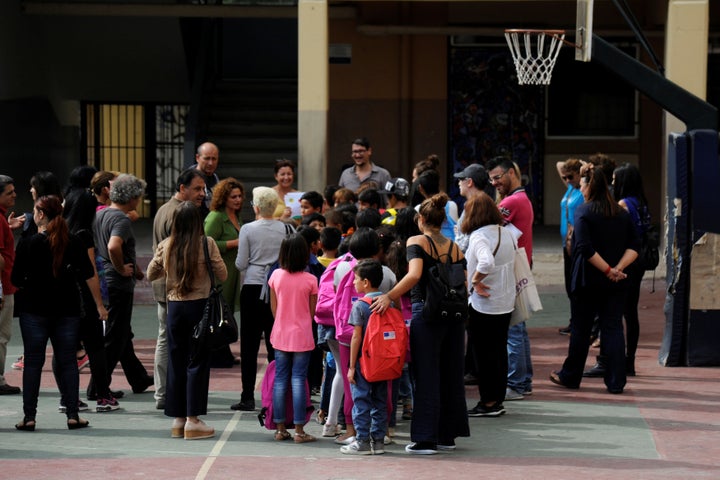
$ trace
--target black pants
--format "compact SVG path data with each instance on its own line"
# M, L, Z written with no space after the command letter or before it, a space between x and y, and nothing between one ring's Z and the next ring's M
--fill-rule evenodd
M472 345L478 369L478 388L480 395L480 400L482 404L503 403L505 396L507 384L508 366L507 345L508 331L511 313L495 315L480 313L470 306L468 327L469 341Z
M240 308L241 312L240 331L242 389L241 400L248 400L253 399L257 374L258 357L261 338L263 333L268 354L268 362L274 360L274 351L270 341L270 336L274 320L269 304L260 298L262 285L244 285L241 290L240 299Z

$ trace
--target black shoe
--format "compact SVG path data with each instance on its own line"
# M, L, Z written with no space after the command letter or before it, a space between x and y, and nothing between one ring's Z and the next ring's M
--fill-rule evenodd
M254 411L255 409L255 402L254 398L249 400L242 400L239 402L234 404L229 407L233 410L246 411Z
M474 375L470 373L464 375L464 385L478 385L478 378Z
M405 450L407 453L417 455L432 455L437 454L438 449L436 444L429 442L417 442L406 445Z
M2 385L0 385L0 395L8 395L19 394L21 393L21 389L19 387L13 386L6 384Z
M601 362L597 362L593 367L583 372L583 377L590 378L597 378L604 377L606 371L606 367Z
M636 376L635 365L635 358L633 357L626 357L626 375L629 376Z
M137 394L145 392L150 386L154 385L154 377L147 375L146 374L146 378L137 385L132 387L132 391Z
M467 413L469 417L495 417L503 415L506 412L503 405L501 403L497 403L491 406L486 406L480 403L478 403L474 408L470 409Z
M566 327L558 329L558 333L562 335L570 335L571 331L571 327L569 323Z

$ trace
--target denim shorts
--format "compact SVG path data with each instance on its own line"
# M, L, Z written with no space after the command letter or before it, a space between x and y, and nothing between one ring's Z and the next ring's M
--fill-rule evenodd
M334 326L330 326L326 325L318 324L317 334L318 338L317 342L317 346L325 351L329 351L329 347L327 345L327 341L330 340L335 339L336 330Z

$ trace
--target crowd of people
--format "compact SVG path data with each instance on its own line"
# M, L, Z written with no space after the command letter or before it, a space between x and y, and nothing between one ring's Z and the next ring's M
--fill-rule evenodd
M117 410L124 392L111 389L111 375L119 362L135 394L154 386L155 407L173 419L170 436L191 440L214 437L215 429L198 418L207 413L210 368L241 366L240 400L229 407L234 410L256 411L256 387L261 341L265 343L268 362L275 362L273 401L274 440L304 443L317 440L304 430L306 388L323 394L317 418L323 425L322 436L334 438L344 455L381 454L393 437L398 404L402 405L402 418L411 420L409 454L427 455L455 448L455 438L471 435L467 417L495 417L505 413L504 402L522 400L533 393L533 373L529 335L524 322L510 324L516 298L514 264L517 248L524 248L532 266L534 207L524 188L520 169L511 159L500 157L473 164L454 174L465 206L460 207L440 189L439 159L434 154L414 166L410 182L374 164L369 140L360 137L351 143L352 165L343 171L336 186L300 194L300 215L287 204L295 182L295 163L279 159L274 166L276 186L254 188L251 193L253 220L244 224L240 214L247 192L239 179L218 177L219 147L209 142L198 146L195 164L178 175L174 197L158 209L153 222L153 257L146 271L157 304L158 332L152 376L134 354L132 324L133 286L146 275L137 263L133 225L146 182L131 175L78 167L64 193L53 173L40 172L30 180L34 203L33 213L14 216L15 181L0 175L0 245L3 295L0 316L0 354L3 366L13 309L19 313L23 345L23 416L16 429L34 431L41 374L48 338L53 344L53 369L70 430L88 426L78 412L89 407L79 398L78 368L89 360L91 377L86 394L100 413ZM579 388L593 335L601 339L597 365L610 393L622 393L628 375L635 375L634 358L639 336L637 305L643 270L634 263L649 216L638 169L630 164L616 168L607 156L595 155L586 162L574 158L558 164L558 172L567 190L561 202L561 233L567 292L571 303L570 340L567 360L549 379L560 387ZM399 379L368 383L358 361L359 344L371 313L383 314L390 308L400 309L410 334L408 361ZM239 318L240 357L235 359L229 347L216 351L197 351L191 337L212 287L211 278L221 285L224 299ZM426 294L441 263L460 273L466 310L460 315L443 315ZM469 376L477 383L480 399L473 408L466 407L465 388ZM19 388L8 385L0 369L0 394L21 393ZM293 418L285 418L287 401L293 404ZM15 248L12 230L23 231ZM627 324L627 347L622 324L623 316Z

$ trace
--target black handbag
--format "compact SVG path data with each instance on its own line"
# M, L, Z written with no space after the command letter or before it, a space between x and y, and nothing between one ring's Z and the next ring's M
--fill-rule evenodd
M232 309L228 306L222 295L222 287L215 284L215 279L210 258L207 241L207 237L203 236L203 246L206 265L211 281L211 290L204 309L202 318L194 328L193 335L196 352L208 352L217 350L237 341L238 337L238 324L234 317Z

